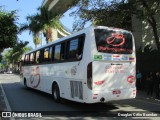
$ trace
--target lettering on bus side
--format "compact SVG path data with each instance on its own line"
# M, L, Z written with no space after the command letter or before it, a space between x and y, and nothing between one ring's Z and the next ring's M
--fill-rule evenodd
M105 67L105 72L108 73L125 73L126 72L125 69L126 69L123 65L117 66L112 66L110 65Z

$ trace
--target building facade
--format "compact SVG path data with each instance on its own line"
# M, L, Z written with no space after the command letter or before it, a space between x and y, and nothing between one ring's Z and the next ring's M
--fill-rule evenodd
M135 38L136 43L136 47L137 49L142 48L142 50L143 50L145 46L150 45L153 49L157 49L156 44L154 38L153 30L149 23L147 22L149 21L142 21L137 18L136 15L133 15L132 18L132 31ZM160 39L160 15L156 15L155 18L157 23L157 27L159 39Z

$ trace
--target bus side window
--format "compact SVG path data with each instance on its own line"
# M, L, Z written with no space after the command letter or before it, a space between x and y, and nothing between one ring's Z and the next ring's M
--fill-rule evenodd
M40 63L40 51L36 51L36 57L35 61L37 64Z
M62 43L61 44L61 49L60 58L61 60L65 60L65 52L66 46L66 42Z
M84 36L83 36L79 38L78 45L77 56L76 54L77 58L77 59L81 59L83 54L84 40Z
M28 54L26 55L25 56L25 61L24 59L25 63L24 61L25 65L28 65L29 63L29 54Z
M30 64L34 64L35 62L35 53L31 53L30 56Z
M45 48L42 53L43 53L42 59L43 57L43 62L48 62L49 60L49 48Z
M52 59L51 57L52 61L54 61L55 48L55 46L52 46Z
M56 45L55 47L54 56L54 60L59 61L60 59L60 57L61 45Z
M53 50L51 46L49 49L49 61L52 61L52 55L54 54L52 52Z
M27 55L25 55L24 61L24 65L28 64L26 63L27 61Z
M67 58L70 60L77 59L77 55L75 54L77 54L78 46L78 39L74 39L68 42L68 49L67 47L68 51Z

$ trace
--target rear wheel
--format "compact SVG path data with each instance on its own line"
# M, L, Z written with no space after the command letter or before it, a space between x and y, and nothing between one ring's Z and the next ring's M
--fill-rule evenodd
M25 88L28 88L27 83L25 78L24 80L24 84Z
M60 93L59 88L57 84L54 84L52 90L52 95L55 102L59 103L61 99L60 97Z

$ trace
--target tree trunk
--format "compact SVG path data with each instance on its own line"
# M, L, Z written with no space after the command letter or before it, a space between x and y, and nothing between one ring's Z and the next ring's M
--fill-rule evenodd
M149 15L149 19L147 19L149 23L152 27L155 41L156 45L158 50L160 50L160 43L158 33L157 27L157 23L154 16L151 14L149 14ZM150 9L149 3L148 5L146 0L140 0L141 4L142 2L143 7L145 7L148 13L152 12L151 11L151 7Z
M154 39L158 50L160 50L160 43L158 33L156 21L154 17L152 15L151 20L148 20L148 21L152 27L154 36Z
M35 44L35 48L37 48L37 44Z
M48 43L52 41L52 28L48 28L46 38L47 43Z

